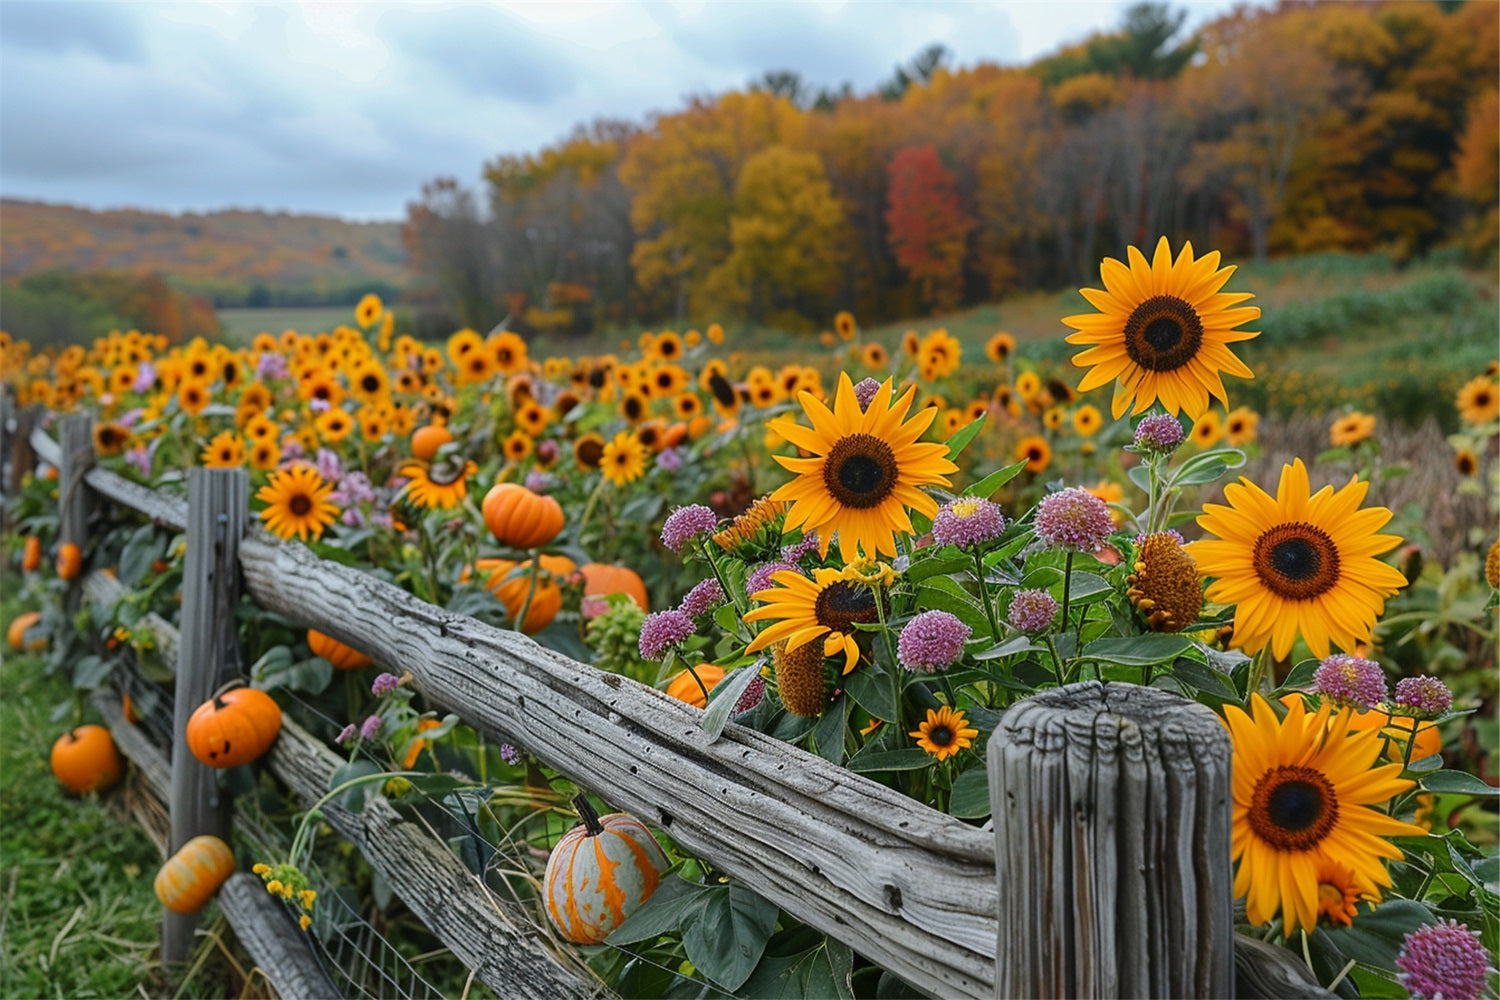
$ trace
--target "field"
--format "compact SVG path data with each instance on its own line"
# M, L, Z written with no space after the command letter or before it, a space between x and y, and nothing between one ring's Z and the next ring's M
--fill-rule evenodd
M1225 290L1252 292L1264 315L1224 324L1262 332L1232 346L1256 377L1224 377L1230 405L1200 406L1174 366L1131 415L1113 416L1109 382L1082 396L1065 318L1094 313L1079 292L1025 295L977 309L871 329L840 316L821 339L744 326L615 331L561 344L463 332L432 345L380 328L382 308L224 312L227 344L170 351L128 334L54 361L0 356L11 400L93 413L98 465L156 490L180 494L188 466L247 469L251 519L291 547L378 577L413 596L641 683L797 746L973 833L990 815L986 750L1012 705L1084 680L1139 684L1172 693L1230 724L1237 769L1295 750L1302 772L1325 766L1302 742L1318 732L1344 757L1313 777L1343 789L1344 823L1369 825L1358 844L1317 827L1342 867L1315 876L1345 902L1301 908L1301 883L1276 844L1235 859L1256 872L1240 933L1275 942L1341 996L1399 996L1403 939L1443 915L1472 925L1492 963L1497 944L1494 825L1496 500L1500 419L1495 278L1438 260L1397 269L1384 257L1325 255L1242 267ZM173 977L151 964L153 844L106 836L113 819L95 799L67 799L45 778L44 749L88 690L148 674L153 648L143 611L174 617L184 566L181 535L116 507L96 522L75 567L60 528L58 485L38 476L7 500L7 621L22 607L43 609L44 655L7 658L5 718L6 909L0 923L7 991L100 995ZM299 722L393 800L438 789L412 811L555 941L540 895L575 793L599 785L570 770L568 744L601 737L560 724L528 744L474 709L426 700L431 660L358 667L349 648L316 644L286 605L242 604L238 640L247 678ZM677 873L623 939L581 949L579 960L626 995L904 995L902 984L791 902L769 903L746 870L727 876L693 815L650 832ZM331 830L300 855L307 820L263 770L243 771L244 807L282 834L273 872L325 900L302 903L315 936L336 898L400 952L442 955L444 981L459 990L465 974ZM136 597L80 615L72 580L108 566ZM188 995L236 980L234 951L206 948ZM668 781L640 758L616 791ZM1247 837L1286 833L1268 805ZM54 905L38 872L65 856ZM918 921L925 905L910 887L901 919ZM750 504L780 485L787 506ZM484 803L473 815L452 813L450 800ZM36 834L12 838L22 812Z

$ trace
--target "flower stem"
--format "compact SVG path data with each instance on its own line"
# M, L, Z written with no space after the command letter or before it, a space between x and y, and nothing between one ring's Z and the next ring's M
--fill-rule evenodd
M988 593L982 554L981 549L976 545L973 550L974 554L976 578L980 596L991 631L992 640L997 643L1000 641L1000 631Z

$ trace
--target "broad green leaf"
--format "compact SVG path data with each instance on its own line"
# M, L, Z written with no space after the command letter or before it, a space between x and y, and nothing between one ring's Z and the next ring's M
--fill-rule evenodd
M369 760L357 760L343 765L334 771L329 780L329 792L355 779L383 773L383 769ZM341 797L341 804L352 813L362 813L368 790L373 786L378 786L380 782L374 780L358 784L344 791Z
M1009 466L1004 467L991 473L965 491L965 494L987 499L1021 472L1027 463L1024 459Z
M719 738L741 696L759 674L759 665L752 664L733 671L715 686L703 718L702 727L712 742Z
M1102 660L1122 665L1142 666L1172 661L1191 647L1191 641L1184 636L1164 634L1148 634L1137 636L1101 639L1087 645L1080 654L1086 658Z
M853 1000L853 953L847 946L833 939L825 939L810 949L789 955L768 954L742 986L741 995L759 1000L802 1000L807 997L822 1000Z
M683 916L682 927L683 945L689 959L696 968L716 984L730 992L736 991L755 970L775 929L780 912L778 907L737 881L726 886L715 887L701 896L697 906Z
M1237 693L1222 674L1187 657L1178 657L1174 663L1171 671L1178 679L1189 686L1221 700L1237 700Z
M820 756L836 765L843 764L845 745L845 733L853 701L848 695L841 695L825 712L814 731L813 744L815 752Z
M1492 797L1500 795L1500 789L1490 785L1474 775L1463 771L1441 770L1428 775L1422 779L1422 786L1430 792Z
M110 675L113 665L111 661L91 654L82 656L75 661L73 668L73 685L82 690L94 690Z
M986 418L986 414L981 414L980 416L958 431L947 440L947 458L951 461L957 459L977 435L982 428Z
M888 673L872 666L861 668L842 678L841 682L846 693L862 708L874 717L889 721L896 717L897 709L892 679Z
M121 583L128 589L141 581L164 550L165 539L158 536L153 524L146 524L132 534L122 550L119 560L118 576Z
M975 570L975 563L972 558L962 555L936 555L914 561L905 574L906 579L914 585L935 576L941 576Z
M1422 926L1436 923L1436 917L1425 905L1411 900L1393 899L1380 904L1372 913L1358 915L1350 927L1333 926L1321 931L1345 957L1377 968L1395 971L1394 963L1406 935Z
M613 930L607 939L608 944L617 946L655 939L664 934L678 930L682 926L684 913L699 902L707 894L714 889L687 881L675 874L663 875L654 893L635 911Z
M964 771L954 780L950 801L949 811L953 816L964 819L982 819L991 813L989 785L987 768L983 763Z
M1001 658L1028 651L1044 649L1045 647L1032 642L1029 636L1023 633L1012 637L988 649L974 655L973 659L983 661Z
M862 773L880 771L918 770L932 764L934 760L933 756L920 748L906 748L897 750L870 753L865 751L855 755L846 765L849 770Z

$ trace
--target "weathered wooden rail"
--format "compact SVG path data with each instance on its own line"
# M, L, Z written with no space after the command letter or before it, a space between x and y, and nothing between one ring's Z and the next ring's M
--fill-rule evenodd
M1310 986L1285 951L1240 953L1227 915L1228 844L1210 820L1216 808L1227 821L1227 744L1171 766L1203 773L1200 781L1171 777L1172 793L1148 804L1106 796L1065 740L1028 738L1065 759L1051 787L1062 813L1050 819L1071 834L1036 840L1039 856L999 851L1006 863L1063 872L1048 891L1081 890L1094 904L1045 922L1023 950L997 918L1005 872L995 869L1002 797L997 797L997 831L980 830L771 737L731 724L717 741L702 732L701 711L633 681L572 661L521 636L436 607L368 574L318 559L302 545L281 543L253 525L240 543L238 561L248 593L259 603L412 674L419 692L487 736L513 742L611 803L668 829L678 842L796 916L927 992L944 997L1006 996L1012 987L1043 995L1229 994L1235 961L1273 967L1282 996ZM451 873L421 882L413 909L490 986L506 996L577 995L604 991L547 960L538 965L526 931L497 910L483 886L442 848L377 800L362 813L329 819L382 872L419 855ZM1162 760L1142 761L1142 720L1120 709L1126 700L1096 685L1079 710L1120 733L1119 739L1078 743L1113 767L1137 774ZM1145 913L1137 900L1091 892L1111 853L1161 900L1160 887L1207 870L1187 920ZM306 799L321 795L338 758L289 724L271 755L272 770ZM99 495L172 527L186 528L189 506L95 467L81 477ZM59 461L58 447L39 429L31 440L41 458ZM997 978L997 953L1002 962L1036 967L1019 980ZM1124 829L1131 818L1156 809L1150 837ZM466 883L479 896L473 909L453 906L452 891ZM1001 757L1018 774L1015 754L993 752L990 782L1001 781ZM1163 917L1148 943L1132 923L1143 915ZM1076 971L1108 960L1114 973L1093 977ZM423 909L420 901L435 895L440 905Z

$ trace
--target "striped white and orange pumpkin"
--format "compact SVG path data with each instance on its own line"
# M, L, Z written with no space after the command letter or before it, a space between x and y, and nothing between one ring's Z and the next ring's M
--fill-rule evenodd
M155 880L154 888L159 901L168 909L182 914L195 913L203 907L223 883L235 870L235 860L232 850L223 840L210 835L201 835L191 839L162 866Z
M597 944L653 894L669 861L645 825L623 812L599 817L582 794L573 800L585 822L566 833L550 853L544 880L548 915L565 939L576 944Z

